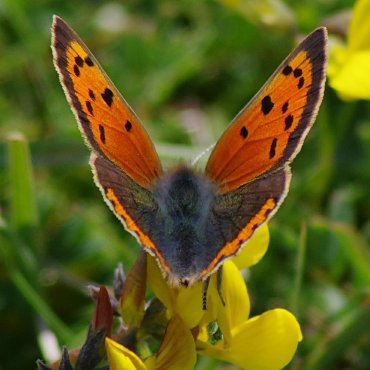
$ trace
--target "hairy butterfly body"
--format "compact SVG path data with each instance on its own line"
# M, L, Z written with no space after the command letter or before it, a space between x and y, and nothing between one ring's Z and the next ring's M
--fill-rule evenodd
M188 166L182 165L168 171L163 170L151 139L135 114L120 94L84 43L62 19L55 15L52 30L52 47L55 65L68 100L77 119L81 132L92 152L90 161L95 181L108 205L121 221L127 230L136 237L144 249L156 258L169 284L188 286L205 279L220 266L225 259L235 255L256 230L274 214L287 194L291 177L289 164L299 151L307 134L315 119L323 94L325 79L327 36L324 28L316 29L287 57L253 99L237 116L226 130L211 153L204 174Z

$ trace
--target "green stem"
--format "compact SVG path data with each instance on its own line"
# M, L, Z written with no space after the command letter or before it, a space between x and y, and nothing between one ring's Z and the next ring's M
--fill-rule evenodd
M44 300L29 283L27 279L18 271L15 269L10 272L10 276L13 282L19 291L26 300L31 306L34 310L45 321L47 325L56 335L62 343L68 343L72 337L72 333L68 327L64 324L47 304Z
M36 240L38 221L38 214L34 189L33 172L28 144L26 139L19 133L14 133L8 136L9 182L11 190L10 205L10 218L9 227L4 221L0 226L0 252L2 256L1 261L8 272L11 280L24 298L33 309L57 335L59 339L65 343L71 338L72 334L69 330L48 305L42 295L42 286L39 281L40 267L38 262L40 253L39 245Z
M5 225L0 225L0 246L1 260L8 272L11 280L22 296L34 310L56 334L59 339L64 343L68 342L72 336L71 332L46 303L42 296L37 292L33 285L33 279L27 278L28 274L22 273L17 265L24 267L13 251L19 248L19 244L16 239L12 238ZM27 269L26 273L31 269Z
M300 238L298 248L295 279L294 280L294 286L290 306L292 311L298 316L299 314L299 300L302 284L304 269L306 249L307 233L307 227L306 223L302 223L301 226Z
M13 133L8 136L9 177L9 182L11 186L10 217L10 224L14 230L19 230L25 228L34 228L37 224L38 218L34 192L34 185L31 161L28 144L23 135L19 133Z

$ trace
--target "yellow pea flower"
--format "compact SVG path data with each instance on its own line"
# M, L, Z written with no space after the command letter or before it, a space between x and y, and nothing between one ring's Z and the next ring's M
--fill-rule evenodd
M190 370L194 369L196 358L196 354L194 340L189 330L178 316L174 316L169 322L162 342L158 351L155 355L151 356L144 361L133 352L124 346L107 337L105 341L108 360L110 370Z
M330 86L344 99L370 99L370 79L367 77L370 76L370 24L369 20L370 8L370 0L358 0L355 4L347 35L347 45L338 42L332 45L329 57L328 70L328 78Z
M112 370L147 370L145 364L136 354L117 342L116 342L108 337L106 337L105 342L107 354L108 359L109 367Z
M300 327L294 316L289 312L283 309L270 310L257 317L249 318L250 310L250 303L247 288L243 277L239 269L250 266L258 262L266 252L269 239L268 228L266 224L258 230L255 235L244 247L239 255L223 264L221 292L225 305L222 301L218 289L215 273L211 278L208 291L207 310L202 309L203 284L201 283L189 288L172 288L167 285L156 263L153 258L148 257L148 279L155 294L167 308L167 314L169 318L178 316L182 318L184 325L189 329L196 328L196 346L199 353L208 356L233 363L245 369L262 370L277 370L283 368L294 356L298 343L302 338ZM209 327L214 324L218 329L219 338L209 333Z
M206 313L203 309L202 305L203 291L203 283L201 282L191 287L183 288L185 287L174 288L169 286L163 278L162 274L156 262L153 257L147 256L148 274L148 281L151 286L156 297L166 306L168 317L178 314L190 329L199 324L202 318ZM235 257L231 259L239 269L246 268L255 264L260 260L267 251L269 240L269 234L268 227L265 223L257 230L253 236L243 247L241 252ZM211 277L210 288L210 292L212 285L216 286L216 273ZM227 276L223 273L222 280L222 285ZM216 298L210 296L208 301ZM243 280L243 286L245 285Z
M198 353L235 364L246 370L277 370L282 368L290 362L296 351L298 343L302 338L300 327L296 319L289 311L282 309L273 309L253 318L249 318L250 305L248 293L243 279L239 271L231 261L227 261L224 265L224 278L222 282L222 290L225 300L225 306L218 304L216 310L216 315L202 322L197 342ZM213 344L208 332L209 319L213 319L218 323L222 337ZM217 299L217 292L213 286L210 304L214 305Z

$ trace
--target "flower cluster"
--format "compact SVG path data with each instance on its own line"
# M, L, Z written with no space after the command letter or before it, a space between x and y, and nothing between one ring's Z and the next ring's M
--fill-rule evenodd
M206 311L202 307L203 283L187 288L171 288L165 281L153 257L147 256L147 279L155 295L164 305L164 320L167 324L161 343L157 351L143 355L142 351L135 351L110 338L106 337L106 347L110 369L193 369L196 361L196 353L236 364L244 369L281 369L291 360L302 337L298 322L291 313L283 309L273 309L250 319L250 302L246 285L240 270L258 262L267 250L269 236L267 225L260 228L238 256L224 263L222 271L222 280L220 286L215 273L211 278L208 290ZM129 306L121 299L121 311L126 325L124 312L129 313L129 327L148 326L147 315L140 300L131 299ZM139 269L132 285L129 296L136 297L140 296ZM141 329L139 337L146 338Z
M113 287L109 291L104 287L90 289L96 301L96 306L85 343L80 349L69 352L64 348L61 362L49 366L38 360L38 368L42 370L79 368L93 369L105 362L110 370L190 370L195 368L197 354L210 357L235 364L244 369L263 370L281 369L290 362L302 337L300 327L296 319L289 311L282 309L272 309L258 316L250 318L250 302L247 287L241 270L251 266L259 261L267 250L269 239L268 225L263 225L247 243L239 255L225 262L222 267L222 275L218 273L212 275L206 293L202 282L190 287L170 287L165 280L154 258L142 252L126 277L121 266L116 271ZM147 283L150 287L156 298L146 300Z

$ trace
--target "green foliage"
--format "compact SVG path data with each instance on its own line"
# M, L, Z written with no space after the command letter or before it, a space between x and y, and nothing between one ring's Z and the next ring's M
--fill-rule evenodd
M53 68L50 47L50 26L53 13L63 16L91 48L117 86L144 122L167 167L181 158L189 161L215 141L232 118L254 94L294 46L293 29L311 31L325 17L353 4L349 1L285 1L285 7L273 11L289 11L285 23L268 25L261 9L248 13L225 6L222 1L133 1L107 3L92 1L36 1L6 0L0 6L0 44L2 50L0 64L0 138L0 302L0 368L33 368L36 359L44 356L41 335L46 327L56 335L61 345L80 346L94 309L85 289L88 283L111 284L113 271L120 260L128 270L140 250L137 243L121 226L107 208L93 182L87 161L88 155ZM370 102L343 103L329 87L316 123L293 166L293 180L289 196L271 223L271 241L268 253L260 263L251 269L248 281L255 315L271 307L286 307L298 314L305 338L290 369L370 369L370 325L369 310L370 264L369 254L370 228ZM197 369L217 369L217 364L202 359ZM9 132L22 132L31 144L32 168L26 139Z

